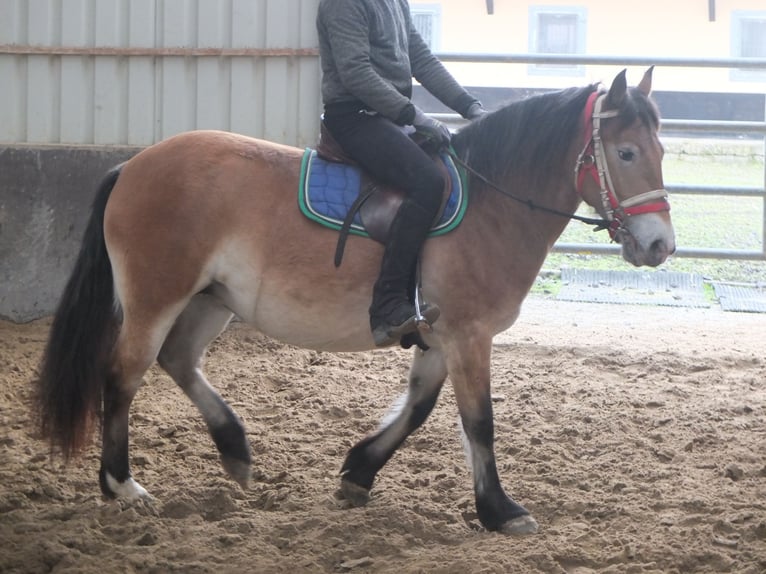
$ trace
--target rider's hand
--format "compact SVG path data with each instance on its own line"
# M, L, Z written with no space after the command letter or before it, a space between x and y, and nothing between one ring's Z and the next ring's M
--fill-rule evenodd
M487 114L487 110L483 108L482 104L479 102L474 102L468 109L465 115L466 119L473 121Z
M446 125L441 122L426 115L417 106L415 109L415 116L412 124L415 128L417 132L436 143L441 147L448 147L450 143L451 134Z

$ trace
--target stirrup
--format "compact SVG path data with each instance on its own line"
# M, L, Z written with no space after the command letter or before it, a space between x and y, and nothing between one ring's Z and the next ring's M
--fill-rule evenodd
M371 329L376 347L388 346L400 342L402 337L406 335L416 334L415 344L424 351L428 349L421 336L433 332L432 324L440 317L440 309L435 304L431 305L422 302L422 296L420 282L421 261L418 257L415 273L417 279L414 287L413 300L414 314L398 325L392 325L385 321ZM414 343L411 339L405 347L406 349Z
M387 346L399 342L402 336L413 332L428 333L432 331L432 325L438 318L440 314L439 308L435 305L416 305L416 310L414 314L399 325L393 325L383 322L372 330L373 339L377 347Z

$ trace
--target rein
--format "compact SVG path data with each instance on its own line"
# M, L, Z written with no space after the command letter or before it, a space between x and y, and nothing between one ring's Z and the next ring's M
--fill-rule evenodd
M590 174L600 187L603 206L607 215L606 219L588 218L540 205L529 199L524 199L509 192L488 179L465 162L450 148L448 152L455 162L485 184L501 194L527 206L531 210L537 210L596 226L594 232L607 229L612 240L623 226L625 216L670 210L666 189L658 189L627 198L621 202L616 200L600 134L600 120L614 117L619 114L617 110L602 112L601 107L607 94L596 90L588 99L583 114L586 137L585 145L578 156L574 170L576 191L582 198L582 188L586 174ZM589 123L593 128L588 131Z
M596 226L594 231L598 231L609 228L611 222L604 219L589 218L540 205L531 200L522 198L511 193L496 184L477 171L456 155L452 149L448 149L448 153L456 163L485 184L503 195L513 200L525 205L531 210L539 210L548 213Z

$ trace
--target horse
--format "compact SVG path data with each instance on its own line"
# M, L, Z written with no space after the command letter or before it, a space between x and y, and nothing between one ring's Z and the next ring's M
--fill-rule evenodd
M131 474L129 459L129 410L145 373L156 361L199 409L229 476L245 488L251 478L251 453L243 423L206 378L201 367L207 348L235 316L269 337L294 346L326 352L363 352L374 348L367 312L383 249L379 243L362 236L348 236L343 264L336 268L332 256L339 234L301 215L295 197L304 150L229 132L205 130L181 133L150 146L106 174L95 195L80 251L55 313L36 379L33 411L41 438L66 461L82 453L100 426L101 442L99 485L104 497L137 503L153 499ZM659 111L651 96L651 67L637 86L628 87L624 69L607 88L599 83L548 92L505 105L456 131L451 142L454 156L468 168L469 203L461 224L448 233L428 239L421 253L420 280L423 298L438 306L442 315L422 337L424 348L413 348L407 390L379 429L355 444L348 452L339 474L341 492L354 506L367 503L377 474L410 434L427 420L448 377L453 387L472 476L477 514L485 529L520 536L538 531L537 521L503 489L496 465L489 363L494 335L511 327L551 248L583 200L607 222L625 260L636 266L659 266L675 251L675 239L663 182Z

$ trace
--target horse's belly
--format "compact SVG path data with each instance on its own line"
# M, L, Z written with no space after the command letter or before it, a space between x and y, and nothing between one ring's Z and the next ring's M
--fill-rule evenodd
M265 266L257 271L241 266L234 266L230 273L220 277L216 294L235 314L267 336L298 347L323 351L359 351L375 347L369 328L368 310L369 302L367 295L349 286L340 289L325 282L306 278L302 273L281 274L272 267Z
M262 333L284 343L307 349L332 352L348 352L369 350L374 347L368 324L366 307L362 315L356 312L336 314L323 309L319 306L306 307L290 301L263 301L256 307L253 315L245 320Z

